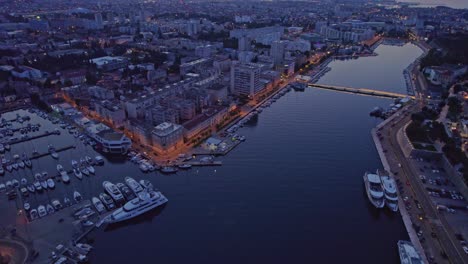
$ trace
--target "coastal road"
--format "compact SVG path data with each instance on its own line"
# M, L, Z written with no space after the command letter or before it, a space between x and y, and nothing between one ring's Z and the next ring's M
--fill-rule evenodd
M467 257L461 248L444 216L440 214L435 207L418 177L419 173L418 170L410 160L406 158L398 142L397 136L397 132L405 126L411 119L411 113L419 111L419 106L415 104L409 110L407 115L403 115L385 126L379 132L383 135L382 146L387 152L387 157L392 171L401 182L400 194L409 197L408 202L415 204L408 211L413 223L421 227L422 233L420 239L421 243L425 249L426 254L429 259L432 257L436 263L451 263L458 264L467 263ZM444 256L446 254L448 258Z

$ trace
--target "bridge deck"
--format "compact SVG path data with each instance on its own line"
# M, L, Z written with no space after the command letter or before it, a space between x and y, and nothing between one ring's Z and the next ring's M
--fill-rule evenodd
M380 90L376 90L365 88L357 88L347 87L341 86L327 85L312 83L307 83L308 87L313 87L331 90L344 92L361 94L365 95L381 97L396 98L403 98L408 97L413 99L416 97L410 95L392 92L389 92Z

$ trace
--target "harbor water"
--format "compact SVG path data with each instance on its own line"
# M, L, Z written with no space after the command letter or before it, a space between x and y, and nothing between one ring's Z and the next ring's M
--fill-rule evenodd
M129 222L99 229L89 236L95 250L90 255L91 263L349 263L397 263L399 259L396 245L397 240L409 238L399 214L373 208L367 199L363 184L364 171L382 168L369 131L380 121L369 116L369 111L376 106L386 107L392 100L310 88L302 92L289 92L263 111L258 117L251 120L237 132L248 139L222 159L224 166L196 168L170 175L155 173L142 173L135 164L123 160L107 159L104 166L97 168L96 175L79 181L72 176L72 183L65 187L62 183L50 194L36 195L31 203L47 202L50 196L70 196L74 189L79 189L86 200L103 192L102 181L122 182L125 176L149 180L168 197L169 201L164 207L136 218ZM405 91L402 71L418 56L419 49L411 45L401 47L379 46L376 51L380 56L330 63L331 70L317 83L322 83L379 89L397 92ZM90 146L83 146L72 136L67 134L57 140L52 136L12 146L12 152L30 152L35 147L42 153L51 142L57 148L76 143L77 148L61 152L59 161L47 157L34 161L34 168L54 172L57 161L70 168L70 160L84 155L97 156ZM381 75L369 72L379 65L386 65ZM9 202L9 207L17 207L19 202ZM373 67L363 60L373 59Z
M399 239L408 239L407 234L399 214L373 208L365 195L362 178L365 171L380 168L381 164L369 132L379 121L370 117L368 113L375 106L387 106L392 100L322 90L310 88L303 92L290 92L273 104L239 131L247 140L224 158L222 167L197 169L168 176L163 175L147 176L170 198L167 206L158 212L140 218L135 222L105 231L98 231L94 236L96 249L92 257L94 263L152 263L152 260L164 263L336 263L342 262L363 263L395 263L399 261L396 244ZM379 56L330 63L331 70L318 82L401 92L406 90L402 71L422 52L416 47L410 44L403 46L379 46L376 50ZM114 168L116 174L137 172L124 166Z

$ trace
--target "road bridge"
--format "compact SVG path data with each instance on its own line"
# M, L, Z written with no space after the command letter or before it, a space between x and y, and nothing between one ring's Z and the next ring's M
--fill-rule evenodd
M381 97L392 98L404 98L409 97L407 98L416 99L414 98L416 97L405 94L398 93L379 90L370 89L366 88L356 88L340 86L330 85L311 83L306 83L309 87L313 87L318 88L343 92L359 94L371 96Z

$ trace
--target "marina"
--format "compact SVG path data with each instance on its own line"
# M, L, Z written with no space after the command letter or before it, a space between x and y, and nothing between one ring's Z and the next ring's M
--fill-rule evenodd
M35 240L34 250L43 253L35 257L39 263L49 263L49 260L60 261L63 257L80 264L87 259L86 255L91 251L91 247L84 248L80 241L97 226L107 225L116 221L110 221L114 209L120 208L129 197L115 196L115 190L120 191L113 184L99 176L109 160L93 149L93 144L85 144L84 137L75 137L74 133L67 133L66 125L58 125L59 121L36 109L14 111L2 114L3 119L2 126L8 127L13 131L19 131L25 127L29 127L31 122L40 122L37 130L27 132L31 135L26 140L16 141L6 137L2 137L2 146L9 146L7 151L5 147L1 154L2 160L2 175L0 179L0 192L2 200L8 198L9 202L0 204L2 210L6 212L1 221L2 226L13 222L20 223L16 230L18 236L27 241ZM118 207L97 208L94 196L105 197L104 193L94 193L95 181L101 181L104 191L111 195ZM7 121L5 117L17 115L22 117ZM145 188L154 186L148 180L144 180ZM158 197L164 197L164 204L168 200L158 191ZM157 203L150 209L154 209L163 203ZM128 176L121 175L122 182ZM132 218L139 214L134 214L125 218ZM60 231L55 232L57 224ZM195 161L192 166L200 165ZM112 180L119 179L114 176ZM150 190L152 197L154 191ZM15 153L24 153L20 155Z

